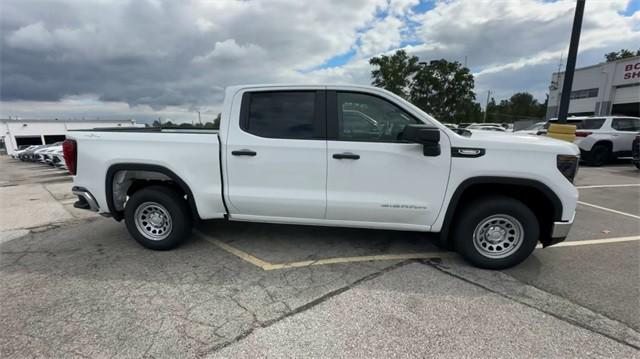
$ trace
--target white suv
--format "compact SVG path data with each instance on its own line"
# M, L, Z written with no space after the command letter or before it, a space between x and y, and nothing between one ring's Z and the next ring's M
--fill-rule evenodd
M580 148L582 160L591 165L600 166L605 164L611 160L620 157L631 157L632 144L635 137L640 131L640 118L624 116L591 116L589 117L571 117L567 119L567 124L576 124L576 138L574 142ZM554 123L558 119L551 119L548 123Z

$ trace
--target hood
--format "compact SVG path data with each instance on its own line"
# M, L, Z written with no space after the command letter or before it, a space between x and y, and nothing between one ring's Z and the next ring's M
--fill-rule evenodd
M543 152L572 155L579 155L580 152L578 147L572 143L543 136L534 136L526 134L480 131L472 133L471 137L467 137L455 135L455 139L452 138L453 146L464 147L478 147L488 149L500 149L514 151L528 151Z

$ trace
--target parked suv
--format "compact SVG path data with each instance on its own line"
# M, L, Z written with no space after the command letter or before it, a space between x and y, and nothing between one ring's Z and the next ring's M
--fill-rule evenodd
M638 169L640 169L640 134L636 134L634 142L633 140L632 150L633 162Z
M601 166L614 159L620 157L631 157L632 144L637 133L640 132L640 118L635 117L617 116L599 116L597 117L571 117L567 119L567 123L576 125L576 138L574 143L579 146L581 153L581 158L588 164L595 166ZM552 119L544 126L548 128L549 124L557 121L557 119Z

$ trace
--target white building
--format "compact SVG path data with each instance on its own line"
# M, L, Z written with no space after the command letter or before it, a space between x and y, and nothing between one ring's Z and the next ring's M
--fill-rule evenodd
M64 140L67 130L76 129L88 129L104 127L140 127L144 125L136 125L135 120L39 120L17 119L0 119L0 149L10 154L21 147L31 145L49 144Z
M569 106L569 115L615 115L640 116L640 56L628 58L581 68L575 70ZM564 72L552 74L546 119L557 117L564 78Z

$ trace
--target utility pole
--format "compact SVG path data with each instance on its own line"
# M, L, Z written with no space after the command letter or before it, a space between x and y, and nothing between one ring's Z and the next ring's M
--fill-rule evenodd
M580 35L583 16L585 3L585 0L577 0L573 24L569 49L561 96L558 117L558 123L566 125L573 79L574 75L576 61Z
M491 94L491 90L488 90L487 95L485 110L483 119L483 123L486 123L487 118L488 106L490 99Z

